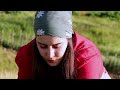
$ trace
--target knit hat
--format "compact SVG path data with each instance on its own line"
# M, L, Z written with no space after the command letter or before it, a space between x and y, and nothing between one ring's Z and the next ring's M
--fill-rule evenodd
M41 35L49 35L65 38L71 38L73 33L72 26L72 11L37 11L35 15L34 24L34 31L36 36Z

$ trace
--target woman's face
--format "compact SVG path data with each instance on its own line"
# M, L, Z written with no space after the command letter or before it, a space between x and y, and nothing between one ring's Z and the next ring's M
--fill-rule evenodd
M39 52L49 66L57 66L61 61L63 57L66 50L68 44L68 40L66 38L62 38L50 36L49 35L45 35L43 36L37 36L36 39L37 47L39 51Z

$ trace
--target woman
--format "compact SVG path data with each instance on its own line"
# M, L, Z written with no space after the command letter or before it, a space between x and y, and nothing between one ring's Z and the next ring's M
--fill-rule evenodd
M18 79L110 79L110 77L107 72L103 64L103 63L100 52L96 46L91 41L84 37L78 34L72 30L72 12L70 11L37 11L35 15L34 26L35 35L35 39L28 43L28 44L21 47L18 52L15 59L16 63L17 64L19 69L18 74Z

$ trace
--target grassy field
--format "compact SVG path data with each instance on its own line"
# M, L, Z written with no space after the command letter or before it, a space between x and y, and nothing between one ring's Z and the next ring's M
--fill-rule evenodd
M25 44L33 38L34 38L33 23L34 17L33 19L34 15L34 11L20 11L17 13L9 13L7 14L3 12L0 13L0 40L3 46L5 47L12 48L16 50L20 47L18 46L21 46Z
M27 43L34 38L34 34L33 25L34 16L35 12L33 11L20 11L17 13L9 13L7 14L3 12L0 12L0 78L16 78L17 76L17 67L14 61L15 59L16 53L19 47ZM102 54L103 60L105 64L106 69L110 72L112 76L116 74L117 72L119 75L120 71L120 39L119 41L120 35L119 31L120 29L120 19L112 19L108 17L104 17L86 16L82 14L83 15L73 15L73 30L86 37L95 43L100 50ZM120 78L120 76L116 77L118 78ZM8 48L10 49L5 49ZM115 77L117 76L113 76ZM3 48L4 47L6 48Z
M11 49L2 48L4 47L0 46L0 47L0 79L16 79L17 77L18 68L17 67L15 63L15 61L16 51L15 51Z

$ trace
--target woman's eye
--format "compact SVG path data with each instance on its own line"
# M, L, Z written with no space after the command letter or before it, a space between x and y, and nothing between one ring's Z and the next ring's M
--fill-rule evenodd
M58 48L62 45L58 44L60 45L53 45L53 48Z
M41 49L42 48L47 48L47 45L39 45Z

